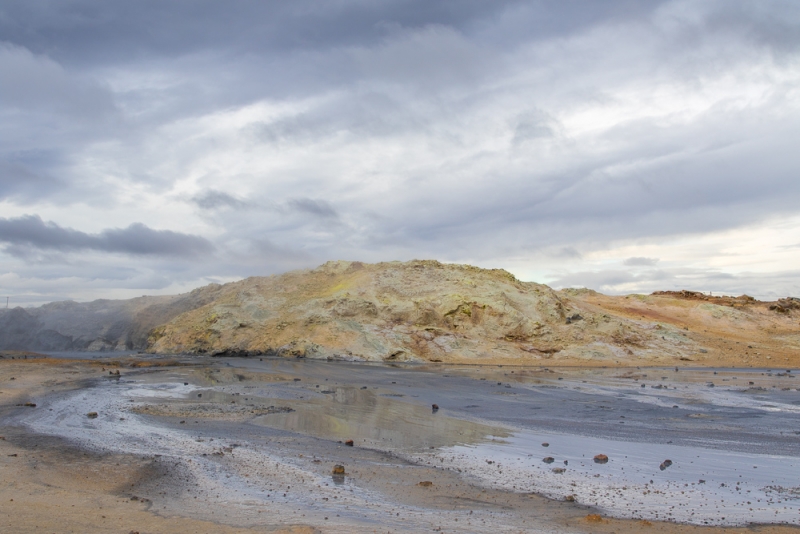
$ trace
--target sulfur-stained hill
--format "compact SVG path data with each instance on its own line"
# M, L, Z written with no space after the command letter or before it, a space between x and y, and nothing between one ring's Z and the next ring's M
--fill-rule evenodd
M508 272L428 261L392 262L375 264L335 261L312 270L296 271L276 276L252 278L214 288L214 299L152 330L146 350L159 353L266 354L294 357L376 361L426 361L450 363L547 365L719 365L787 366L800 360L799 313L793 309L776 310L773 303L763 303L744 297L720 303L679 293L644 296L608 297L589 290L556 291L544 285L519 281Z
M295 357L390 361L438 361L450 363L560 365L644 365L800 367L800 300L788 298L773 302L760 302L748 297L722 297L693 292L658 292L651 295L606 296L587 289L555 291L541 284L521 282L505 271L427 261L364 264L356 262L330 262L318 268L267 277L256 277L225 285L212 284L181 295L86 302L57 302L34 308L0 310L0 350L146 350L163 353L176 352L215 354L272 354Z

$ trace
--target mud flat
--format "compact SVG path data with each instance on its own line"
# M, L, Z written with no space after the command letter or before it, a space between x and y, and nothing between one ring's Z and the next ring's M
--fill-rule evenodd
M0 530L18 532L211 532L640 532L797 532L800 516L800 390L792 369L589 369L365 364L272 359L129 356L89 361L59 358L0 361L0 498ZM344 466L345 475L332 475L336 465ZM608 455L604 464L593 461L597 454Z

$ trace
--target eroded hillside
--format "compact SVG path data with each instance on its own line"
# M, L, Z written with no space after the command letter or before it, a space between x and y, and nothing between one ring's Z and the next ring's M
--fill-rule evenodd
M500 363L568 365L648 365L695 361L695 365L778 363L799 360L797 319L792 312L778 313L751 299L737 307L670 295L607 297L588 290L555 291L541 284L521 282L505 271L421 261L369 264L339 261L327 263L317 269L248 279L221 287L212 302L183 314L153 331L148 341L148 351L223 354L276 354L281 356L376 361L427 361L451 363Z

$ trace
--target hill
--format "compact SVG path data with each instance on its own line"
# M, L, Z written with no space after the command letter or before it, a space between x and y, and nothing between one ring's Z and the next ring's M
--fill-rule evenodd
M777 311L772 303L759 302L747 297L728 298L724 301L688 292L610 297L587 290L556 291L544 285L520 281L506 271L424 261L370 264L336 261L308 271L296 271L277 276L252 278L222 286L213 301L182 314L154 330L148 341L148 351L220 354L275 354L280 356L377 361L426 361L452 363L489 363L575 365L670 365L676 362L693 362L697 365L783 365L800 360L800 337L794 310Z
M782 367L800 365L800 302L796 298L764 303L748 297L714 297L695 292L658 292L651 295L607 296L585 289L554 290L542 284L520 281L506 271L428 261L369 263L333 261L316 268L266 277L255 277L223 285L212 284L182 295L118 300L100 300L88 303L58 302L35 308L0 311L0 350L146 350L150 352L225 355L263 355L347 360L539 365L721 365Z

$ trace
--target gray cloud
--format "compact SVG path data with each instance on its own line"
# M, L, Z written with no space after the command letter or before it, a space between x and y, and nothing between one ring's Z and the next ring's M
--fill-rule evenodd
M627 266L654 266L659 260L659 258L635 257L629 257L623 261L623 264Z
M97 234L90 234L60 226L53 222L44 222L38 215L29 215L10 219L0 218L0 241L18 247L31 247L37 249L51 249L65 252L89 249L98 251L142 255L190 257L213 252L213 247L209 241L201 237L165 230L154 230L140 223L134 223L124 229L107 229Z
M53 178L43 169L40 162L43 158L41 154L29 154L27 158L18 156L11 161L4 161L0 158L0 199L7 198L13 198L19 202L27 202L34 201L59 192L63 190L64 184Z
M208 190L201 194L191 198L191 201L201 208L211 210L215 209L228 208L240 209L250 207L249 203L234 197L224 192L216 190Z
M332 258L375 260L427 257L494 265L545 262L535 273L556 272L555 282L593 284L613 292L669 284L674 266L624 262L625 269L595 276L594 253L620 246L741 229L799 217L800 187L794 137L800 125L796 87L800 74L800 5L786 0L554 1L405 0L328 2L239 0L225 5L211 1L6 0L0 7L0 201L8 214L39 213L60 225L30 218L2 219L5 247L0 256L0 284L47 293L51 278L69 277L79 294L97 295L101 288L168 288L311 265ZM720 284L778 287L769 277L731 275L724 266L697 276ZM143 220L162 231L139 225L111 231L101 220ZM694 266L725 263L701 250L685 261ZM175 259L219 250L199 266ZM126 271L110 251L137 256ZM91 256L97 267L90 272L78 256ZM780 274L780 287L791 288L790 274Z
M302 213L311 215L325 219L337 219L339 216L335 209L327 202L319 199L303 198L295 198L297 199L292 199L287 202L288 206L292 209Z

